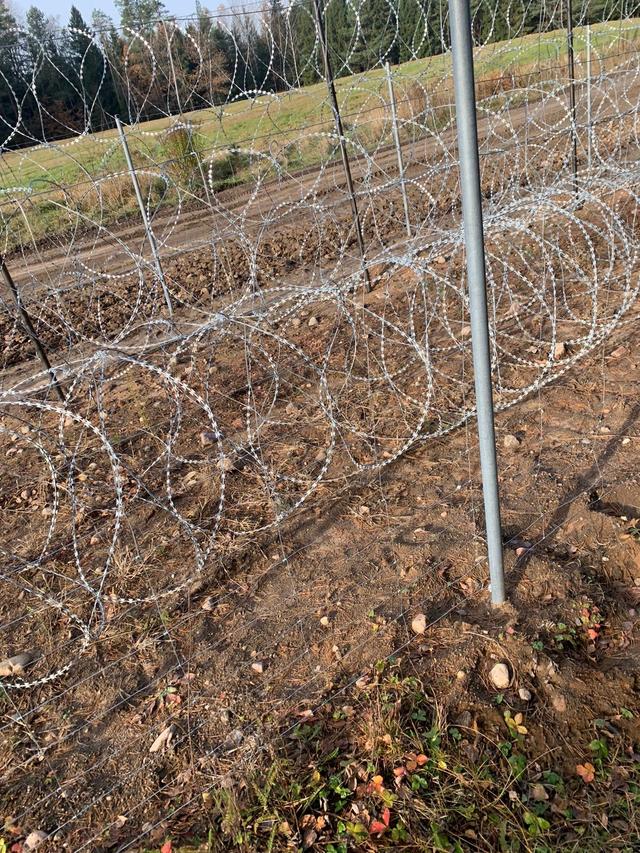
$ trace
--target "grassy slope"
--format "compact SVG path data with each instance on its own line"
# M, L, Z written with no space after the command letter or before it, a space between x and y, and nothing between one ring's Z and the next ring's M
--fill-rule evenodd
M253 101L238 101L217 109L206 109L186 114L188 118L198 123L207 151L231 146L266 150L275 139L299 139L302 133L308 142L310 132L330 130L330 115L324 84L320 83L274 96L265 95ZM0 164L0 190L15 187L29 188L38 192L93 179L124 168L124 161L115 131L111 130L4 155ZM561 63L566 55L566 39L564 31L554 31L540 36L535 34L481 48L476 52L476 78L480 79L498 71L511 71L556 59ZM367 112L386 106L383 70L376 70L337 80L336 87L343 115L348 125L366 120ZM142 168L164 159L160 134L173 119L163 118L147 122L130 129L129 133L137 164ZM445 54L405 63L395 70L400 100L404 82L409 84L419 78L431 84L448 76L451 55ZM595 51L611 49L617 42L637 39L640 31L636 21L596 25L592 29L592 43ZM578 58L584 53L584 30L577 29L575 35ZM318 159L317 145L315 152L304 155L302 165Z

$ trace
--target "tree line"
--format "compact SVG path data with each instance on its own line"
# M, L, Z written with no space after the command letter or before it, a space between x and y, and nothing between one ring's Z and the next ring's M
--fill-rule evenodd
M74 5L67 26L62 29L34 5L28 9L24 22L18 23L4 0L0 0L0 150L63 138L72 134L113 127L115 114L126 120L143 120L318 82L322 70L315 13L315 0L292 0L286 8L280 0L269 0L259 12L241 9L213 14L197 1L195 14L185 22L170 18L160 0L116 0L120 14L119 26L97 9L88 23ZM324 26L335 77L362 72L386 60L393 64L440 53L448 45L447 0L324 0L323 7ZM472 0L473 35L478 42L502 40L514 36L566 25L566 4L561 0ZM576 24L637 15L623 0L587 0L574 14Z

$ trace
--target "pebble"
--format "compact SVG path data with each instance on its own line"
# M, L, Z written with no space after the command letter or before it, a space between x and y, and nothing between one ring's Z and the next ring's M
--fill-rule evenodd
M556 693L552 699L552 704L554 709L559 713L563 713L567 710L566 700L564 696L560 693Z
M299 328L301 325L301 320L297 317L292 320L292 326L295 328Z
M622 441L621 443L625 446L629 444L631 440L630 439L629 437L625 437Z
M323 616L320 620L320 624L324 627L329 627L330 625L330 621L328 617L327 616Z
M0 662L0 677L17 676L21 676L23 673L25 668L35 659L35 655L28 653L22 653L24 654L19 654Z
M25 851L29 851L36 850L41 844L45 842L48 837L46 833L40 830L35 830L28 834L23 845Z
M532 698L532 694L528 689L524 688L520 688L518 691L519 698L524 701L530 701Z
M318 326L319 322L317 318L313 316L311 316L308 321L308 325L309 327L313 327Z
M424 613L419 613L412 619L411 626L414 633L419 634L424 634L426 630L426 617Z
M200 433L200 444L204 447L214 444L217 440L218 436L214 431L205 430Z
M520 441L515 435L509 434L504 437L503 441L503 445L505 449L512 450L518 449L520 445Z
M264 666L262 661L255 661L257 662L252 663L251 667L253 671L261 675L264 671Z
M504 663L500 662L495 664L490 671L489 677L494 687L500 690L508 688L511 680L508 666Z
M554 353L554 358L559 359L565 356L567 351L566 346L564 342L559 342L555 344Z
M537 802L542 802L550 799L544 787L541 783L536 783L530 786L530 793L533 800Z

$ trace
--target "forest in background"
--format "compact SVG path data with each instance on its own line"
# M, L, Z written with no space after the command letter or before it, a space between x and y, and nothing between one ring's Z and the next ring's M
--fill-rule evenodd
M169 17L160 0L116 0L120 13L119 25L97 9L88 23L74 6L67 25L62 28L35 6L30 7L23 22L17 21L4 0L0 0L0 151L113 127L115 114L127 121L140 121L311 84L320 80L321 66L313 0L293 0L287 7L279 0L268 0L262 8L210 11L197 1L195 14L187 20ZM448 47L447 0L329 0L325 7L324 21L335 77L363 72L387 60L393 64L441 53ZM478 42L503 40L509 37L565 26L565 3L546 3L542 0L473 0L472 5L474 36ZM633 16L635 11L620 0L590 0L574 11L574 23L588 23Z

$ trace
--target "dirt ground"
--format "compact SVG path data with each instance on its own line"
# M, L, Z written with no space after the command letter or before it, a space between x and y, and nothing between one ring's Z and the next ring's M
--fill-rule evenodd
M574 775L597 731L633 761L639 748L640 524L640 356L637 331L636 199L633 187L604 182L581 208L565 215L566 191L531 215L525 204L491 231L487 259L495 293L496 401L508 606L490 608L473 404L468 315L459 287L463 277L463 247L446 230L457 210L454 181L447 179L438 196L440 232L408 262L380 249L372 293L318 289L317 260L346 276L355 269L345 214L280 227L259 243L258 285L270 295L259 318L249 297L229 311L228 299L252 273L245 250L234 243L173 260L169 273L180 308L178 335L156 322L160 293L147 296L147 279L109 279L67 301L51 293L40 315L51 349L125 333L134 350L83 359L69 380L67 411L35 395L5 400L0 436L1 658L30 652L23 673L6 676L0 725L2 756L0 806L6 838L21 852L29 832L47 833L46 850L143 850L167 837L190 837L208 826L206 791L219 791L260 765L271 737L373 680L379 660L401 658L437 700L442 719L469 733L464 745L472 759L479 741L504 739L504 706L526 716L528 760L542 768ZM367 236L400 231L399 198L391 195L368 211ZM27 360L27 340L6 327L4 364L15 369ZM484 169L485 193L504 181L504 156ZM508 684L498 690L488 674L497 662L507 664ZM227 324L203 323L214 307L229 313ZM424 615L424 633L411 628L417 614Z
M228 479L229 503L214 556L204 572L193 572L193 547L158 502L143 500L140 475L146 468L145 488L161 487L162 469L149 476L151 446L165 425L151 421L165 394L147 387L137 436L129 427L146 378L134 369L101 391L110 436L124 435L117 449L125 465L121 486L131 530L121 536L99 615L89 591L75 583L74 544L63 544L74 516L83 569L94 584L110 540L113 480L97 439L79 424L66 424L76 476L75 514L69 491L60 493L55 547L42 541L52 488L34 476L36 452L24 413L5 418L4 459L14 450L23 459L3 466L3 538L23 561L15 596L6 585L2 605L4 655L35 649L43 656L27 670L29 681L70 665L68 674L30 690L6 692L3 699L3 813L18 840L34 828L54 833L51 849L123 850L140 832L159 833L200 820L197 793L256 755L266 731L285 725L371 671L376 662L394 653L405 655L439 701L448 720L471 719L481 736L495 737L503 718L487 673L498 660L508 664L512 682L504 692L512 706L526 711L531 755L546 768L573 768L582 758L597 718L637 740L640 573L638 430L639 367L635 320L560 380L498 417L509 607L492 613L488 601L478 464L473 422L446 436L426 441L372 476L344 479L337 472L291 520L263 533L256 529L275 520L269 503L261 502L250 465L236 464ZM202 531L214 524L219 496L214 465L182 467L173 501ZM215 358L226 379L214 408L220 421L240 431L243 406L224 391L242 378L232 374L233 355ZM203 462L198 434L203 422L187 407L183 412L186 428L175 432L174 456L189 452ZM44 412L36 439L55 454L55 418ZM305 458L291 432L273 453L294 455L297 469ZM299 345L326 347L304 323L297 331ZM172 725L170 747L150 754L153 741ZM418 611L426 616L427 631L416 637L409 624ZM41 606L23 590L37 587L51 597ZM311 446L320 447L327 436L306 434ZM506 435L517 437L515 449L502 448ZM29 568L42 548L48 548L46 560ZM371 447L352 446L365 462ZM237 533L250 524L256 531L249 539ZM523 687L532 693L528 701L517 697ZM125 602L147 598L151 605Z

